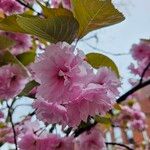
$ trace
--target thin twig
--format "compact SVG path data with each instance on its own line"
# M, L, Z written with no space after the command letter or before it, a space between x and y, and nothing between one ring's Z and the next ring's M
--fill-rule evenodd
M141 75L141 78L139 83L140 85L143 81L143 77L144 79L145 74L149 68L150 66L150 61L143 71Z
M11 109L12 109L8 104L7 102L6 102L8 110L8 115L10 118L10 122L12 127L14 138L14 143L16 148L14 149L17 150L18 150L17 139L17 135L15 130L15 126L13 122Z
M38 14L36 15L43 16L43 14L38 12L34 9L28 4L23 3L21 0L15 0L23 6L30 9L31 10L36 13Z
M110 55L116 56L120 56L129 55L130 53L131 52L127 53L113 53L99 49L98 48L93 46L86 42L85 42L88 46L95 50L98 50L103 53Z
M123 147L127 149L128 150L134 150L128 146L124 144L112 142L107 142L104 144L108 145L112 145L115 146L115 145Z

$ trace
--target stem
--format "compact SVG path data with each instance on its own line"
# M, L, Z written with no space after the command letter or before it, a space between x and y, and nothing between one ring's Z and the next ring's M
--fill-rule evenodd
M134 87L130 90L117 99L117 103L120 103L124 101L127 97L135 92L140 89L147 86L148 85L150 85L150 79L142 83L140 83L136 86Z
M104 144L108 145L112 145L115 146L116 145L126 148L128 150L134 150L128 146L124 144L111 142L107 142Z
M18 150L17 141L17 135L15 130L15 126L13 122L11 110L11 106L9 106L7 102L6 102L8 110L8 115L10 118L10 122L12 127L14 138L14 143L16 148L14 149L17 150Z

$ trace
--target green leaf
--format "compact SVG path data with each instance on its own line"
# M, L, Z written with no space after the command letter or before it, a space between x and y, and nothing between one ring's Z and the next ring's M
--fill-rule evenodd
M71 43L76 37L78 30L79 27L78 23L74 17L66 16L62 16L52 17L47 19L39 18L33 18L28 17L18 16L17 21L18 23L26 32L27 33L34 35L35 35L46 40L50 42L55 43L59 41L65 41L69 43Z
M32 62L34 62L36 54L34 51L29 51L31 52L27 52L17 55L17 59L24 65L27 66L28 65Z
M18 95L20 96L27 96L31 90L35 87L39 85L39 83L37 83L37 82L33 80L34 81L30 81L29 84L28 82L22 92Z
M1 66L9 64L15 64L19 65L22 70L24 74L24 75L28 76L29 75L27 70L23 64L13 55L8 51L6 51L0 54L0 66Z
M113 61L114 60L112 60L108 57L102 54L96 53L90 53L86 55L86 59L89 64L93 67L97 69L100 67L105 67L103 66L109 67L113 70L111 71L114 71L119 78L119 71L116 65Z
M12 46L15 44L15 41L14 41L7 37L2 35L0 35L0 50L3 50Z
M16 20L17 19L17 15L11 15L13 16L9 16L5 18L0 20L0 30L2 30L10 32L19 32L24 33L24 31L18 24Z
M39 2L37 0L37 3L41 6L43 13L43 15L47 18L51 18L59 16L68 16L72 17L73 15L74 14L70 11L66 9L62 8L49 8L43 5Z
M123 15L116 9L115 8L112 3L111 0L72 0L73 8L73 12L75 17L78 21L80 26L79 30L78 37L81 38L91 31L104 27L112 25L120 22L124 20L125 19Z
M98 114L95 118L95 121L98 123L110 125L111 124L111 120L109 116L98 116Z

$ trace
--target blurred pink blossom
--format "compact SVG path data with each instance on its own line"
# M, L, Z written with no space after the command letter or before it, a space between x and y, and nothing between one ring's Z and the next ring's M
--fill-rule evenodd
M15 43L10 50L12 54L16 55L29 51L32 45L32 39L30 35L18 33L4 32L0 32L1 35L4 35L13 40Z
M22 13L24 11L24 7L15 0L0 0L0 9L2 9L6 15L11 15L17 13Z
M56 135L52 134L42 137L39 137L33 134L25 134L22 138L20 142L19 141L19 146L20 150L57 150L55 149L60 150L73 150L73 142L71 137L66 137L62 138Z
M75 150L106 150L105 140L100 130L96 128L94 128L82 134L78 137L77 138L75 146Z
M10 64L0 67L0 99L7 99L5 100L12 98L16 96L22 91L25 86L25 85L28 81L26 76L24 74L22 70L18 65L13 65Z
M57 8L61 5L65 8L69 10L71 10L71 1L69 0L52 0L51 3L52 8Z

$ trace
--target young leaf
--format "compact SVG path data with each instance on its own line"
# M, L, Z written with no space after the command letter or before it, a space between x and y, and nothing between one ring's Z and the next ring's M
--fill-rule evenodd
M91 31L104 27L112 25L120 22L124 20L125 19L123 15L116 9L115 8L112 3L111 0L72 0L73 8L73 12L75 17L79 23L80 27L78 35L79 38L81 38Z
M110 125L111 123L111 121L110 116L98 116L98 114L95 118L95 120L97 123L106 124Z
M22 92L18 95L20 96L27 96L31 90L35 87L39 85L39 83L37 83L37 82L33 80L34 81L30 81L29 84L28 82Z
M37 3L41 6L43 13L43 15L47 18L51 18L59 16L68 16L72 17L73 15L74 14L70 11L66 9L62 8L49 8L43 5L39 2L37 0Z
M3 50L10 47L15 44L15 41L14 41L7 37L3 35L4 36L0 35L0 50Z
M97 69L100 67L104 67L104 66L109 67L113 70L111 71L114 71L119 78L119 72L117 67L115 63L108 57L102 54L96 53L89 53L86 55L86 59L89 64L93 67Z
M19 32L24 33L24 31L18 24L16 20L17 19L17 15L11 15L13 16L8 16L5 18L0 20L0 30L2 30L10 32Z
M0 66L1 66L9 64L16 64L20 66L24 74L24 75L28 76L29 75L27 70L23 64L13 55L8 51L6 51L0 54Z
M21 28L23 28L26 32L27 33L34 35L35 35L46 40L50 42L55 43L59 41L65 41L69 43L71 43L76 37L78 30L78 23L74 17L64 16L52 17L47 19L39 18L33 18L28 17L18 16L17 21Z
M36 54L34 51L29 51L31 52L27 52L17 55L17 59L24 65L27 66L28 65L32 62L34 62Z

